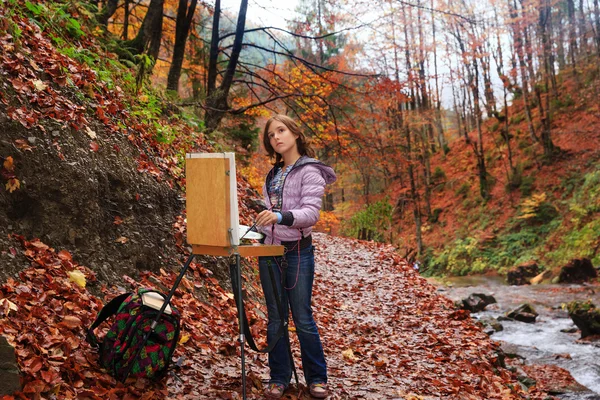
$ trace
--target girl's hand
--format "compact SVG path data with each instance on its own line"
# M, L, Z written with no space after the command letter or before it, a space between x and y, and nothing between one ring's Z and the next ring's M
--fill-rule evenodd
M255 222L257 226L264 226L276 224L278 220L278 216L274 213L268 210L265 210L258 214L258 215Z

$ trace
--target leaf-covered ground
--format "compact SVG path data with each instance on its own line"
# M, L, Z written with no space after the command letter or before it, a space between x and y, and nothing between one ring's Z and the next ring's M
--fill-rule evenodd
M315 313L322 334L328 362L332 399L431 398L483 399L544 398L536 390L525 393L508 370L498 366L497 346L463 313L455 310L450 300L439 295L434 288L410 269L390 247L316 234L317 275L315 285ZM140 282L124 277L130 287L124 288L103 286L104 299L96 298L87 288L99 285L90 269L78 264L67 251L54 250L38 240L15 237L15 247L10 251L23 253L32 264L20 274L20 279L11 279L0 288L0 296L17 306L18 311L10 310L10 302L0 300L0 331L16 348L18 363L23 375L24 389L14 398L107 399L191 399L240 398L241 384L236 312L232 293L221 287L210 271L200 264L193 264L177 291L174 303L182 311L184 328L181 341L175 356L182 365L159 384L140 380L120 384L98 366L96 355L85 341L85 330L93 321L102 304L121 290L129 290L138 286L169 287L175 279L176 272L144 273ZM261 398L263 382L268 378L265 356L247 351L247 391L249 399ZM264 306L258 301L248 300L246 305L253 332L264 339ZM246 263L244 268L248 298L261 298L254 265ZM287 399L308 398L302 383L299 390L293 385L286 394ZM296 364L300 369L298 345L293 339ZM85 275L87 287L82 287L76 270Z

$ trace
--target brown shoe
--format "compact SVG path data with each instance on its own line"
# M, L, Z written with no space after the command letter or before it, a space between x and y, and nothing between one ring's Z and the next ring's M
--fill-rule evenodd
M283 395L286 389L284 385L279 383L269 383L266 388L264 392L265 397L268 399L280 399Z
M314 383L310 385L309 389L311 396L315 397L316 398L322 399L327 397L329 393L327 386L325 383Z

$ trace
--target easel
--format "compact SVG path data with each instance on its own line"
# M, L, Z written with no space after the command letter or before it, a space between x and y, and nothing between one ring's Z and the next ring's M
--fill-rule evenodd
M255 244L249 245L240 245L236 170L234 153L194 153L186 155L186 198L187 220L187 241L192 247L192 253L186 262L183 270L174 287L178 285L185 271L195 255L228 256L235 256L236 274L239 283L237 297L241 303L242 298L241 257L280 256L284 254L284 246ZM244 400L246 399L245 344L243 309L238 303L238 311L239 337L241 353L242 391Z

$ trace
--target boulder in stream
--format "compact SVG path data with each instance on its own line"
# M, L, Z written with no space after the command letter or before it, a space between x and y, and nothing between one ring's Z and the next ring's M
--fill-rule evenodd
M558 283L579 283L587 281L592 278L596 278L598 274L596 270L593 266L590 260L586 258L579 259L575 259L571 260L568 264L562 267L559 276Z
M508 271L507 276L507 283L510 285L525 285L530 283L530 279L538 275L540 268L537 263L533 261L530 261L526 263L518 266Z
M486 334L491 335L496 332L502 331L503 330L503 326L502 325L499 321L494 318L484 318L477 321L477 324L481 326L483 330Z
M521 305L515 309L506 313L505 314L506 318L522 322L529 323L535 323L538 314L530 304L526 303Z
M473 293L463 300L462 298L462 303L461 308L472 312L478 312L484 310L487 305L491 304L496 303L495 297L481 293Z
M581 332L581 338L583 338L594 335L600 335L600 312L590 300L584 302L574 301L567 304L567 309L570 317Z

